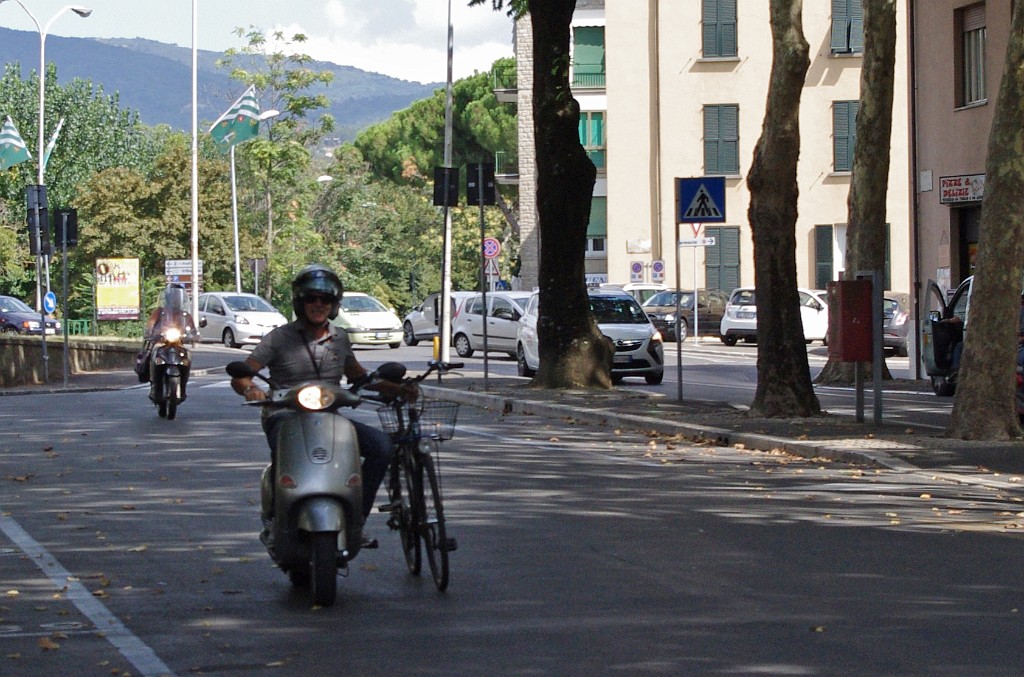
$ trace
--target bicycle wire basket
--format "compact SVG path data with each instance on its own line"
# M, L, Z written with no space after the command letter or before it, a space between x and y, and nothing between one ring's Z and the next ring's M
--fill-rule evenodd
M432 400L421 397L413 406L419 414L421 437L447 441L453 437L459 408L458 403L441 400ZM400 427L399 415L392 406L385 406L377 409L382 429L386 432L393 435L400 433ZM410 405L403 405L402 418L404 423L408 425Z

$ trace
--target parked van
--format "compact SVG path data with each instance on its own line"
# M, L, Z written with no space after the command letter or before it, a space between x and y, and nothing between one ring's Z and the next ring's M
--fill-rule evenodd
M483 295L477 292L463 301L462 308L454 318L452 325L452 341L457 353L461 357L470 357L477 350L484 350L484 327L486 322L488 352L505 352L515 359L516 355L516 339L519 320L532 292L520 291L497 291L486 293L487 308L485 313Z

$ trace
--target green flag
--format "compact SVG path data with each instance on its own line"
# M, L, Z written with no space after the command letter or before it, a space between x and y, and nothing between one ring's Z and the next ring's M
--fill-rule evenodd
M44 172L48 164L49 158L56 144L58 136L63 126L65 120L62 116L52 136L45 149L43 164Z
M254 137L258 134L259 120L259 106L255 96L255 86L250 86L228 111L221 116L208 131L220 147L230 147Z
M8 116L0 132L0 170L5 170L21 162L32 159L25 143L19 134L10 116Z

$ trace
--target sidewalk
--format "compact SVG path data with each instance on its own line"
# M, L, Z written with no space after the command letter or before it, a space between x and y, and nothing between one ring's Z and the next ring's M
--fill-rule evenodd
M948 479L1000 489L1024 491L1024 442L967 442L886 423L875 427L867 411L868 422L857 423L852 417L828 414L810 419L753 419L727 404L692 401L679 402L666 396L619 388L608 391L574 390L545 390L530 387L527 380L510 376L490 376L485 383L481 373L452 373L439 382L433 378L423 383L425 395L485 409L503 415L512 413L567 419L603 426L641 431L660 436L679 436L691 441L763 450L783 450L799 456L894 469L905 472L940 472ZM93 391L126 388L140 385L132 370L72 374L66 388L62 381L0 390L0 397L33 394ZM194 370L195 376L220 373L220 369ZM892 388L906 387L907 383L893 382Z

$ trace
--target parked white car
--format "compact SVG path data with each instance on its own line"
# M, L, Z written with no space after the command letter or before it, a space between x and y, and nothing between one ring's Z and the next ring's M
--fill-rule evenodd
M739 287L732 292L720 325L720 335L722 342L729 346L733 346L741 339L747 342L755 342L757 337L756 294L753 287ZM798 288L800 307L805 342L817 340L827 343L828 329L828 312L827 295L825 291Z
M600 283L599 288L603 290L616 291L624 291L632 296L642 305L648 300L656 294L667 289L666 285L659 283L650 283L642 282L640 283L628 283L624 284L606 283Z
M662 382L664 374L664 358L662 337L633 296L623 291L605 288L588 290L590 310L598 324L599 330L613 342L615 349L611 374L613 381L617 382L628 376L639 376L644 378L648 384L656 385ZM537 333L537 321L539 310L539 295L535 292L530 297L523 315L519 322L516 348L517 370L520 376L532 376L539 367L539 343Z
M403 321L403 339L408 346L415 346L421 341L429 341L439 334L438 317L438 304L440 303L441 293L437 292L428 295L421 304L417 306L406 315ZM465 299L474 295L477 292L450 291L451 315L452 319L457 315Z
M455 316L452 325L452 342L459 357L470 357L477 350L483 350L484 342L484 327L486 322L488 352L505 352L514 358L516 354L516 342L519 321L532 292L501 291L487 293L487 310L485 314L483 295L476 293L464 300L461 308Z
M270 330L288 323L287 318L262 297L249 293L223 292L208 292L200 295L198 300L200 332L201 340L219 341L228 347L236 348L243 344L257 344ZM206 325L202 324L202 319L206 319Z
M376 298L363 293L346 291L342 298L338 316L330 322L346 331L353 345L387 345L392 349L400 347L402 337L402 322L393 309L389 308Z

